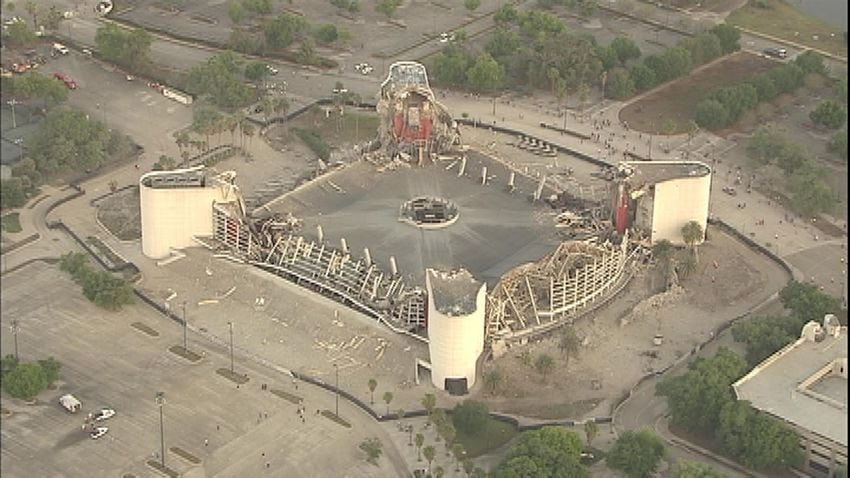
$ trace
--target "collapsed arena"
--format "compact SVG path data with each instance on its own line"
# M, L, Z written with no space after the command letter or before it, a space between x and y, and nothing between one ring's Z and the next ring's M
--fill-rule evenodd
M570 322L595 305L615 295L630 279L636 262L645 260L649 245L664 238L680 244L679 228L692 219L706 227L710 168L700 163L627 163L602 171L609 193L602 199L560 190L544 177L533 177L483 153L464 147L458 125L430 89L425 68L416 62L394 63L378 94L378 148L364 153L359 161L331 171L253 211L247 210L233 176L227 173L199 180L202 168L162 172L142 177L143 251L150 257L167 260L164 241L174 250L195 242L308 288L375 319L392 330L429 344L430 360L416 359L417 367L429 369L434 386L462 395L475 383L475 364L483 353L501 354L514 343L521 343ZM197 197L183 207L169 209L167 221L156 221L169 198ZM181 221L180 216L204 215L212 221Z

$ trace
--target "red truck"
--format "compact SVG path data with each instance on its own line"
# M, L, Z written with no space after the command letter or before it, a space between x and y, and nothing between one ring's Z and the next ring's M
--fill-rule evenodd
M69 89L73 90L77 88L77 84L70 77L63 73L58 72L54 74L55 79L62 81Z

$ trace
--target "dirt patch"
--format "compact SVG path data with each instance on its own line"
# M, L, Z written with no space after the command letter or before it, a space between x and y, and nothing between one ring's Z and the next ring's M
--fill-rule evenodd
M197 464L202 463L200 459L183 449L178 447L170 447L170 451L193 464Z
M249 377L245 374L239 374L225 368L220 368L216 370L216 373L239 385L243 385L249 381Z
M97 204L97 218L111 234L122 241L129 241L141 239L141 228L139 194L138 188L131 188L116 193L104 199Z
M189 349L185 349L180 345L174 345L168 349L173 353L182 357L187 360L194 363L199 361L203 357Z
M155 330L148 326L140 322L135 322L130 325L134 328L151 337L158 337L159 333Z
M328 106L329 110L327 117L324 109L320 107L314 107L298 117L289 124L289 128L302 128L315 130L324 141L335 148L344 148L375 139L378 126L378 118L374 110L368 110L346 107L341 118L334 106Z
M776 62L748 52L738 52L706 68L679 79L640 99L629 104L620 111L619 120L627 122L630 128L642 132L654 134L679 134L688 132L693 119L697 103L711 90L718 87L736 85L753 76L777 66ZM674 125L672 129L665 129L669 125Z

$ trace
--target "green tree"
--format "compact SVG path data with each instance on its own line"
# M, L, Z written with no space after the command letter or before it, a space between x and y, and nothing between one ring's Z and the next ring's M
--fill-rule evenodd
M731 401L725 405L720 414L717 427L717 434L724 452L746 466L759 470L782 471L801 464L803 458L798 435L774 419L758 413L745 401Z
M806 73L816 73L824 76L828 74L826 67L823 62L823 57L815 51L807 50L799 55L794 59L794 63Z
M154 171L166 171L175 169L177 165L177 161L173 158L169 156L165 155L161 155L156 163L154 163L153 168Z
M470 477L474 469L474 462L470 459L466 458L468 459L463 460L463 463L462 463L464 471L467 475L467 477Z
M582 441L577 434L562 427L548 426L539 429L522 433L504 458L493 472L494 478L519 478L526 477L545 478L568 477L583 478L591 476L587 468L580 464L580 457L583 447ZM468 472L472 470L471 466Z
M746 344L746 360L751 367L760 363L768 357L793 341L799 336L803 323L798 318L789 316L768 316L754 318L735 324L732 329L734 341Z
M436 454L436 449L431 445L427 445L429 446L425 446L422 452L425 458L428 463L428 473L430 476L431 470L431 465Z
M269 70L264 62L255 61L246 65L244 70L244 74L245 78L254 82L260 82L269 74Z
M564 368L567 368L570 358L578 353L581 342L573 327L567 327L562 330L557 348L559 349L564 358Z
M422 447L424 443L424 435L421 433L417 433L415 436L414 440L415 446L417 450L417 461L421 461L421 455L419 454Z
M690 364L688 372L682 375L664 378L656 387L656 394L667 398L672 423L693 431L709 434L715 429L720 411L725 404L735 400L731 384L747 372L748 367L742 358L724 347L720 349L716 355L708 359L698 358Z
M495 368L484 373L483 379L486 386L490 391L491 395L495 395L497 390L504 380L504 374L500 368Z
M555 365L554 360L550 355L544 353L538 356L534 363L534 367L541 375L544 381L546 380L546 376L553 370Z
M664 454L664 446L662 441L649 430L627 430L620 435L606 457L606 464L611 468L621 470L631 478L647 478L655 471Z
M456 471L460 471L460 465L461 461L465 454L464 446L460 443L456 443L452 444L451 449L452 454L455 459L456 467Z
M481 4L481 0L464 0L464 5L467 10L471 12L475 11L479 8Z
M401 4L401 0L382 0L376 4L375 10L389 18L394 14L400 4Z
M605 94L607 98L622 100L630 97L635 94L635 86L631 75L625 70L617 68L611 71L605 86Z
M389 406L391 402L393 399L393 394L388 391L383 394L383 399L385 402L387 406L387 410L386 414L389 415Z
M436 405L436 398L434 394L430 393L426 393L422 399L421 398L421 403L423 407L426 411L430 420L430 417L433 412Z
M519 18L519 14L513 5L508 3L501 6L496 12L494 16L494 20L497 24L502 26L512 24L516 22Z
M445 474L445 469L441 466L437 466L434 470L434 478L442 478Z
M315 52L315 46L314 41L310 38L304 38L301 43L298 51L296 55L296 61L302 64L309 65L314 65L317 61L317 56Z
M376 379L372 378L370 378L368 382L368 386L370 393L370 404L374 405L374 391L376 390L378 383Z
M48 383L44 370L38 364L28 363L20 363L3 377L2 384L4 390L12 397L27 400L32 399L47 387Z
M827 149L830 152L846 162L848 158L847 143L847 129L845 128L833 134L828 144Z
M98 53L108 60L125 67L134 72L140 71L149 64L150 47L153 39L149 33L142 28L127 30L110 23L96 29L95 42Z
M493 91L501 87L504 77L504 68L488 54L484 53L479 55L473 66L466 72L467 81L470 86L478 91L487 92Z
M228 15L231 20L234 24L239 25L244 20L246 12L244 7L239 1L231 0L228 4L227 9Z
M676 264L676 270L682 277L686 277L695 272L698 266L696 256L689 251L682 251L682 253L677 255Z
M730 125L730 117L729 113L724 105L718 101L711 99L705 99L697 103L694 119L700 127L710 130L717 130Z
M17 208L23 206L27 200L27 193L24 184L24 179L17 177L14 177L0 181L0 205L3 209L12 208Z
M23 22L14 22L6 27L6 31L4 35L4 42L8 42L9 46L24 46L36 42L38 38L33 31L29 28L27 24Z
M208 98L212 104L222 108L234 108L248 106L256 97L245 84L238 77L242 70L242 61L233 52L227 52L215 56L194 67L190 71L188 81L188 88L191 93Z
M832 211L836 204L836 195L824 178L826 173L822 170L809 167L793 175L788 178L788 189L791 193L791 208L802 215L813 216L820 213Z
M48 386L52 384L58 380L59 376L59 371L62 365L52 357L47 358L49 359L39 360L38 365L42 368L46 382Z
M610 45L615 52L620 63L624 64L630 60L639 58L641 55L641 51L634 41L625 37L616 37L611 43Z
M733 26L723 23L717 25L710 30L719 40L724 54L726 54L739 50L740 46L739 42L740 38L740 31Z
M837 298L829 295L822 292L813 284L804 283L796 281L792 281L780 291L779 295L782 305L802 321L802 325L810 321L821 323L826 314L835 314L839 312L841 301Z
M587 446L590 447L594 439L598 433L598 427L595 421L591 420L586 421L583 428L585 433L587 442Z
M487 424L489 420L489 411L487 405L481 402L470 400L466 400L456 405L453 410L452 420L456 429L466 434L471 435L480 432Z
M497 27L495 31L491 36L484 48L486 52L496 59L505 59L516 52L520 47L520 38L514 31L506 27Z
M315 31L314 35L317 41L322 44L331 44L339 39L339 33L335 25L331 24L324 24L317 27Z
M4 377L7 373L15 369L19 363L19 360L12 354L8 354L0 360L0 377Z
M678 460L673 467L673 478L726 478L725 474L706 464L697 462L682 460Z
M649 89L657 84L656 76L654 71L644 64L639 64L632 67L629 72L630 77L637 91L643 91Z
M267 22L264 26L264 33L266 42L271 48L280 49L286 48L290 45L304 33L307 28L307 23L302 17L288 13L284 13Z
M691 250L698 263L698 256L696 244L704 238L704 232L702 227L697 221L689 221L680 230L683 240Z
M377 465L377 462L380 457L382 453L382 442L377 438L368 438L359 443L359 448L366 453L366 461L373 465Z
M839 128L845 124L847 115L847 111L837 102L832 100L824 100L819 103L815 109L811 112L809 116L813 123L819 126L823 126L827 128L834 129Z

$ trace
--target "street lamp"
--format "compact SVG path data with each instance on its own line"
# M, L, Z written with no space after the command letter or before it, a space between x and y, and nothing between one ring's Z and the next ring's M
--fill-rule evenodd
M228 322L229 327L230 339L230 366L231 374L234 374L234 366L233 343L233 324L232 322Z
M19 324L17 319L13 319L11 323L10 330L13 334L14 340L14 349L15 357L16 361L19 361L18 344L18 338Z
M183 341L184 355L187 354L187 330L186 307L186 302L184 301L182 305L183 321Z
M338 366L335 362L333 365L335 369L336 379L336 416L339 417L339 370Z
M165 467L165 458L164 435L163 408L165 402L164 393L160 391L156 393L155 399L156 403L159 407L160 420L161 442L161 464L164 469Z
M18 102L15 98L10 100L5 103L11 107L12 121L12 125L13 129L16 129L17 127L16 123L15 108L16 105L21 104L21 102Z

